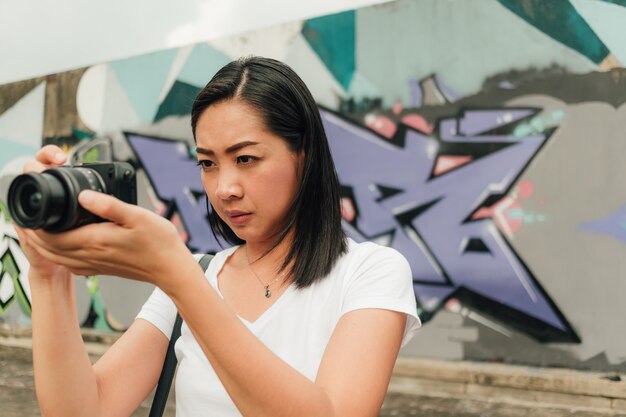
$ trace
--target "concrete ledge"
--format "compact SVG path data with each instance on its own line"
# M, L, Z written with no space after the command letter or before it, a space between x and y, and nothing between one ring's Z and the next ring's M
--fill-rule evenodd
M112 332L106 332L89 329L81 329L82 337L85 343L86 349L89 354L95 356L100 356L120 337L122 333ZM32 332L30 328L22 328L14 326L0 325L0 345L4 346L21 348L32 349Z
M585 409L600 410L609 414L626 414L626 378L621 374L621 381L612 381L606 378L616 374L580 371L568 369L544 368L480 362L438 360L412 357L398 357L389 388L390 393L437 397L470 398L489 402L530 404L535 407L560 407L570 409ZM122 333L105 332L88 329L81 329L88 354L99 357L120 337ZM0 345L30 349L32 345L31 330L0 325Z
M578 371L567 369L541 368L478 362L456 361L447 361L407 357L400 357L396 363L389 391L407 394L442 396L468 396L493 401L511 401L551 405L572 408L587 408L618 411L626 411L626 381L611 381L606 378L610 374Z

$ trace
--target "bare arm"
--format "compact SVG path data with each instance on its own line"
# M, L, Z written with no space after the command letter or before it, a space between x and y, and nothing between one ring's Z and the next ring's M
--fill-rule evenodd
M71 275L50 280L41 280L31 271L30 278L33 305L32 312L33 350L33 360L36 392L41 410L43 416L78 416L85 415L98 416L98 395L96 382L89 358L85 349L79 329L74 298L74 287Z
M155 326L138 319L93 367L87 353L82 339L75 309L73 282L71 278L67 280L58 279L46 283L31 278L33 302L33 359L36 391L42 415L46 417L60 416L67 417L77 416L102 417L131 415L156 384L167 346L168 340Z
M149 322L140 319L135 321L119 340L113 345L93 367L98 382L101 416L106 417L129 416L135 411L155 386L158 380L168 345L168 339L162 332Z

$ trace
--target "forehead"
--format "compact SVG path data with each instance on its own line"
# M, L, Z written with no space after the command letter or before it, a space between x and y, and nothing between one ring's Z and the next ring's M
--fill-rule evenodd
M218 152L241 142L250 141L263 145L274 146L287 145L283 139L268 129L260 112L252 106L240 100L227 100L213 104L204 110L199 117L196 126L196 143L198 147Z
M230 142L245 139L251 139L249 136L261 131L267 131L266 126L261 115L257 109L239 100L225 100L211 105L204 110L198 119L195 132L196 140L198 146L206 147L210 144L216 145L225 141Z
M252 106L240 100L225 100L213 104L208 107L201 113L196 126L196 136L206 130L210 131L218 129L223 130L227 129L230 130L240 127L266 128L263 118L259 111Z

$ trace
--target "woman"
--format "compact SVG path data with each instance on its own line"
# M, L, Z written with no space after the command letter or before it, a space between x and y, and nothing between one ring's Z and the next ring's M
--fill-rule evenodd
M313 98L300 78L286 65L271 59L253 57L231 62L218 72L197 97L192 109L192 124L202 179L210 204L209 220L216 236L236 245L217 254L205 275L168 221L146 210L94 192L82 191L78 200L84 208L109 221L58 234L29 230L18 231L31 265L30 278L33 303L33 349L36 387L42 413L47 416L130 416L156 384L177 310L185 320L176 349L179 362L176 386L178 416L376 416L381 406L399 349L418 326L409 265L396 251L369 243L358 244L345 238L341 228L338 184L322 123ZM74 305L72 273L82 275L108 274L148 282L158 286L128 330L92 368L83 345ZM44 147L27 170L39 170L65 161L58 148Z

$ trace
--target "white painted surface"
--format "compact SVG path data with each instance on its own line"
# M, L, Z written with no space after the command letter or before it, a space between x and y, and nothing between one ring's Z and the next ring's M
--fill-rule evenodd
M169 48L177 47L283 23L388 2L392 0L326 0L304 1L282 0L112 0L105 2L96 2L77 0L33 1L13 0L1 0L0 5L0 84L16 81Z

